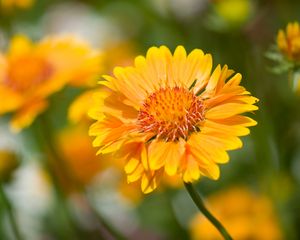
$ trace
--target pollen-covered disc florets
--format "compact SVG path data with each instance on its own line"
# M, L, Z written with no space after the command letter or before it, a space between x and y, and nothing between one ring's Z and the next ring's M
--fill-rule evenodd
M191 132L199 131L199 123L204 120L204 108L203 101L192 92L182 87L176 87L172 88L168 87L166 88L162 88L148 96L140 109L138 116L138 121L141 131L153 133L156 138L164 139L166 141L177 141L180 137L186 139Z

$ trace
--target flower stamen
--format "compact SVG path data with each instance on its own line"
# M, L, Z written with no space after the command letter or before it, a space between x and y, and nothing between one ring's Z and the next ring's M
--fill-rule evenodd
M176 87L172 88L168 87L166 88L162 88L148 96L141 108L138 115L138 124L142 132L151 132L158 138L167 141L176 141L180 138L187 139L188 135L192 132L198 131L200 129L196 126L204 120L204 106L203 101L192 92L182 87Z

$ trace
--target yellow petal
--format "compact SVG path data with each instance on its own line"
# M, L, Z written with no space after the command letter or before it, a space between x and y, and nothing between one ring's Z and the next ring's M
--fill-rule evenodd
M242 77L243 76L239 73L236 74L229 80L228 81L225 85L227 87L232 86L230 87L234 86L238 86L240 84Z
M194 49L188 56L186 62L186 67L185 65L186 71L185 76L182 77L184 77L182 80L186 87L189 88L197 78L197 74L199 74L199 70L205 59L203 51L199 49Z
M49 104L45 101L39 100L41 101L37 101L27 106L22 108L14 114L10 124L12 131L17 132L18 132L22 129L29 126L34 120L36 117L38 115L45 110L48 105Z
M195 94L197 94L206 86L210 76L212 68L212 57L210 54L206 54L203 59L202 63L198 70L198 72L196 76L197 81L193 90Z
M92 118L92 119L101 120L105 115L101 108L103 108L105 99L111 94L110 92L103 89L99 89L99 91L97 90L92 90L92 102L91 107L88 112L88 116ZM90 100L86 99L87 101L83 101L86 103ZM71 109L68 111L72 111ZM87 94L88 96L88 93ZM74 107L75 109L75 106ZM70 113L71 115L71 112Z
M210 94L214 94L215 91L217 86L218 82L219 81L222 70L220 65L218 65L212 74L209 80L205 89L205 92L200 96L206 97L210 95Z
M148 171L149 169L150 171L149 160L147 149L145 145L146 144L142 144L141 151L141 161L144 168L144 169Z
M166 169L172 175L176 172L179 162L180 159L184 151L183 139L178 142L167 142L159 140L153 140L150 144L148 149L148 153L150 169L152 170L156 170L161 168L162 167L167 164Z
M151 78L155 88L161 87L165 87L166 86L167 74L167 61L163 51L159 48L155 47L151 47L147 52L146 58L146 62L149 74L151 75ZM155 89L152 88L148 88L151 92Z
M127 182L129 183L134 182L140 179L141 178L144 171L144 167L143 169L142 165L138 165L138 166L132 173L127 175Z
M12 90L11 89L0 85L0 94L1 98L0 105L0 114L2 114L13 111L20 107L21 106L23 102L23 98L19 93Z
M18 35L12 38L10 46L8 53L8 58L11 59L17 58L25 54L28 54L31 50L32 52L32 42L24 35Z
M95 93L94 89L90 91L87 91L75 99L70 106L68 112L68 117L72 122L77 123L82 120L85 119L87 119L88 112L88 108L93 102L93 96ZM98 114L97 117L99 117Z
M151 192L156 189L160 180L162 175L162 171L154 171L156 172L148 173L150 172L145 172L142 177L141 182L141 187L142 191L146 194Z
M219 179L220 175L220 170L218 165L214 164L210 164L210 165L203 167L199 167L201 174L206 176L214 180L215 180Z
M130 174L135 171L138 166L139 166L140 162L137 158L135 158L133 157L129 159L124 168L124 169L126 173L126 174Z
M114 74L116 78L114 82L114 84L120 92L121 92L133 103L140 106L145 98L146 98L147 94L144 89L139 85L143 83L138 82L134 82L132 79L128 78L126 68L119 67L115 67L117 68L114 68Z
M207 139L206 136L201 133L196 133L198 134L193 134L188 141L188 143L190 147L190 151L193 155L195 159L201 167L206 168L210 165L216 163L225 163L229 161L229 157L224 147L223 149L220 144L210 141L212 139Z
M246 112L254 111L258 109L258 107L253 105L246 104L232 103L227 103L225 104L219 105L208 110L205 115L207 119L215 119L226 118L239 114Z
M207 146L203 141L203 146L198 144L200 142L194 142L201 139L194 138L194 139L188 141L190 155L192 156L187 163L187 168L184 174L188 174L185 178L190 177L190 181L197 180L200 176L200 174L211 178L215 180L219 178L220 174L219 168L216 162L227 162L229 158L225 151L214 151L217 150L213 148L208 144ZM198 133L194 135L199 135ZM216 160L212 159L215 158Z
M218 119L213 121L223 124L230 125L237 125L247 127L253 126L257 125L257 122L249 117L238 115L232 117L224 119Z
M185 158L186 166L184 170L183 169L183 173L182 177L184 182L192 182L200 178L200 171L198 165L198 164L194 158L191 154L187 153L185 157L183 158Z
M203 128L201 132L201 134L205 140L206 141L211 143L211 145L221 148L225 150L231 150L238 149L242 147L242 143L240 139L238 137L231 135L218 132L215 131L211 129Z
M213 122L215 121L206 120L203 126L214 130L217 132L225 133L226 134L230 134L236 136L244 136L249 134L250 132L251 131L247 128L243 126L239 125L226 125L221 123Z
M146 59L142 56L139 56L135 58L135 64L136 70L141 77L144 88L150 93L154 92L155 90L159 88L159 83L160 79L156 79L153 75L151 69L148 67Z
M179 139L179 141L172 145L171 146L169 150L169 154L166 156L165 165L165 171L168 175L172 176L176 174L179 167L180 161L183 155L185 150L184 146L185 142L183 139Z
M186 63L186 52L183 46L178 46L175 50L173 57L172 66L173 78L174 78L173 80L177 86L181 86L185 87L184 83L181 80L185 78L185 74L186 68L185 69Z

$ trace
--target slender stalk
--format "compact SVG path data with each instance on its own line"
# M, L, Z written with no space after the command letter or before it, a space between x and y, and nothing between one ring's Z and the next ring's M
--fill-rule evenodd
M15 217L12 206L5 192L1 183L0 184L0 196L7 210L8 216L12 230L15 236L15 239L17 240L21 240L23 239L19 230L17 222L15 218Z
M186 183L184 182L185 187L187 190L190 196L198 208L209 221L214 225L224 238L226 240L231 240L233 239L229 234L224 227L209 211L205 206L204 203L199 194L196 190L191 183Z

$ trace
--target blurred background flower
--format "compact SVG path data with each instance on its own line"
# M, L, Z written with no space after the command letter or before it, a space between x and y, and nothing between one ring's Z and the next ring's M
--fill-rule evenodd
M285 56L287 58L292 61L298 62L300 57L300 30L298 21L293 23L288 23L287 28L286 26L286 31L280 30L279 31L277 37L277 44L279 49Z
M46 38L35 45L25 36L20 35L13 38L6 56L2 56L2 62L0 86L1 95L8 100L1 103L0 110L1 114L8 112L16 112L12 118L11 126L16 132L31 124L37 116L46 109L48 104L47 99L48 96L62 89L66 84L77 85L86 85L95 80L96 74L98 74L100 69L100 60L99 53L90 49L86 43L72 36Z
M270 199L257 193L256 193L245 187L235 187L218 192L208 197L207 201L209 208L213 209L214 213L232 235L233 239L253 239L257 240L262 239L276 239L278 240L283 239L277 214L274 212L274 208ZM197 214L192 220L190 224L190 230L192 238L196 240L205 239L219 239L220 235L211 223L206 220L201 214Z

